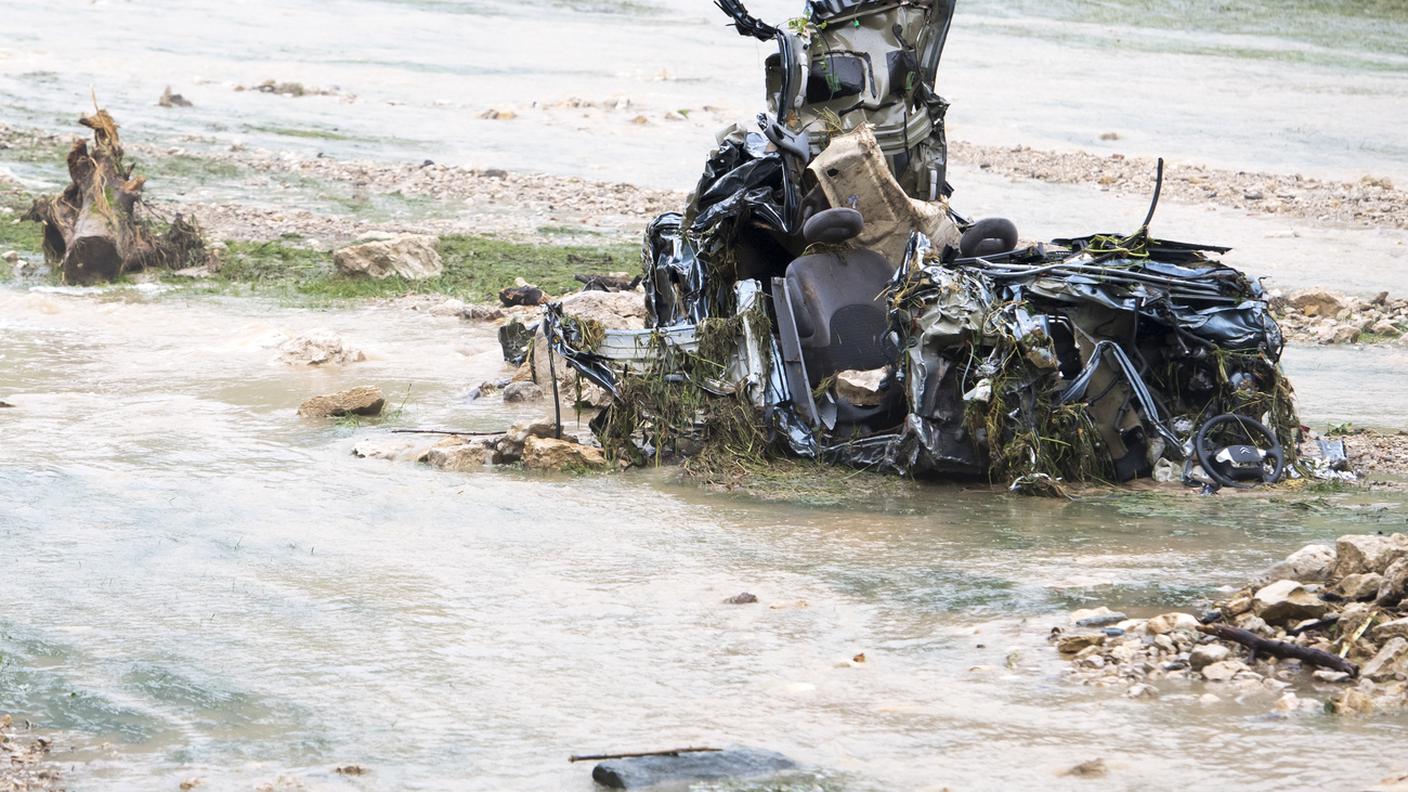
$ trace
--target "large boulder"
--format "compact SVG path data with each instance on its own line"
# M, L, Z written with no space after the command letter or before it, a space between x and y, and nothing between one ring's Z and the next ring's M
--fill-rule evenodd
M1391 563L1401 557L1408 556L1408 535L1402 534L1382 535L1370 534L1366 535L1348 535L1340 537L1336 543L1336 560L1331 572L1331 578L1337 580L1352 574L1374 573L1383 574Z
M522 459L523 468L531 470L562 471L576 472L597 469L606 468L606 461L600 449L570 441L546 437L529 436L523 446Z
M351 389L327 395L313 397L303 402L297 411L300 416L308 418L318 418L337 417L350 415L373 416L380 414L385 403L384 396L378 387L356 387Z
M1303 585L1296 581L1287 579L1274 582L1258 590L1253 596L1253 612L1269 624L1283 624L1310 618L1319 618L1327 611L1328 605L1316 595L1307 590Z
M437 248L438 240L433 235L404 234L388 238L353 244L333 252L334 265L340 273L350 276L366 276L376 279L383 279L396 276L409 280L421 280L439 276L443 271L443 264Z

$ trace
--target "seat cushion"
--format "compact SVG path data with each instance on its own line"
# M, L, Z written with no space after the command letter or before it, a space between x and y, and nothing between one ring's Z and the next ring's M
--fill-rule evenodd
M882 367L890 362L881 343L888 326L888 309L881 295L896 269L882 256L870 250L856 249L832 253L823 253L801 257L791 262L786 275L787 288L797 322L799 339L807 365L808 377L814 384L839 371L849 369L867 370Z

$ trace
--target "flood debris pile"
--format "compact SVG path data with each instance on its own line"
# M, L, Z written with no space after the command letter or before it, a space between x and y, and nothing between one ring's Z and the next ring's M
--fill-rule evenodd
M761 23L733 0L719 0L741 33L777 44L766 66L768 106L753 130L736 125L724 130L684 211L659 215L646 229L643 250L646 327L630 331L600 330L549 305L543 324L552 350L611 398L592 426L609 455L639 463L681 456L735 459L788 455L925 477L989 478L1024 492L1059 493L1072 481L1125 481L1145 475L1219 488L1280 480L1294 466L1300 426L1279 361L1283 340L1259 283L1216 260L1228 248L1158 239L1149 230L1163 176L1160 162L1152 206L1134 233L1102 233L1024 244L1014 223L1003 218L968 219L950 206L944 119L948 105L933 86L953 7L941 0L898 5L870 0L818 0L784 29Z
M117 124L106 110L98 109L91 115L80 118L78 123L92 130L93 145L76 139L66 159L71 183L58 195L37 197L24 219L43 224L43 249L47 263L61 274L64 283L84 285L115 280L123 274L154 267L178 270L207 263L205 239L195 221L178 213L167 222L159 220L142 200L146 177L134 174L135 166L125 162Z
M1053 629L1051 639L1058 651L1071 658L1071 675L1086 684L1124 687L1127 697L1156 697L1174 681L1203 683L1204 697L1274 701L1273 711L1324 710L1344 714L1402 711L1408 703L1408 534L1340 536L1333 547L1309 544L1199 616L1176 611L1147 619L1130 619L1104 608L1075 612L1070 626Z

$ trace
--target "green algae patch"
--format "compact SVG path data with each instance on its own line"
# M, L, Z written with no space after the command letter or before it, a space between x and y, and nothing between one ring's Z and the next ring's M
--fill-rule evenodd
M582 285L573 277L580 272L613 269L634 269L639 253L633 245L588 246L522 243L486 236L450 235L439 238L438 248L444 267L439 277L412 281L393 276L382 280L339 274L333 266L331 250L305 247L297 237L262 242L228 241L219 270L207 288L276 297L298 303L325 303L387 298L416 294L441 294L471 302L496 302L500 290L514 285L519 277L555 296L579 290Z

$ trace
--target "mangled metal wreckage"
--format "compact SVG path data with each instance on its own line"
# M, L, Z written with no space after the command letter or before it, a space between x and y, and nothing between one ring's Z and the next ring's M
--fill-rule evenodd
M1279 480L1293 461L1300 426L1279 362L1283 341L1257 282L1214 259L1227 248L1156 240L1148 233L1159 190L1143 225L1132 234L1103 233L1020 246L1015 224L1001 218L968 221L949 206L944 121L947 104L933 87L952 12L951 1L811 0L805 18L780 29L759 22L732 0L718 0L740 32L778 44L767 64L768 108L754 129L725 129L684 212L661 215L646 228L643 261L649 323L643 331L607 331L548 307L544 323L551 349L613 398L591 426L609 453L639 461L723 446L726 454L786 453L915 476L984 477L1030 491L1059 489L1059 480L1125 481L1146 475L1230 487Z

